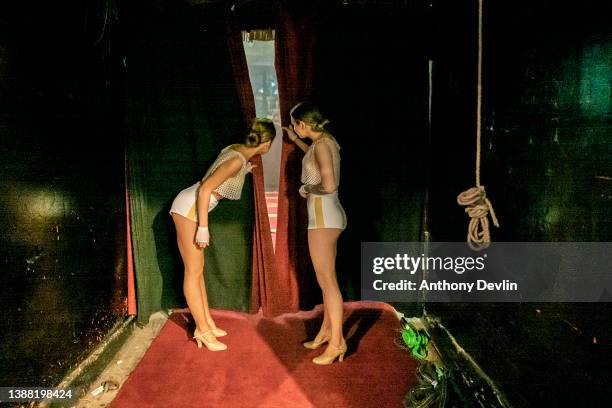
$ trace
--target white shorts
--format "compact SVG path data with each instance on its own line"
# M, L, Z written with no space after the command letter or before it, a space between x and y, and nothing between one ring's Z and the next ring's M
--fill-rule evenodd
M176 213L185 217L195 222L198 222L197 213L197 200L200 182L199 182L181 191L176 197L173 202L169 214ZM217 205L219 201L214 194L211 193L208 211L210 213Z
M336 193L324 195L309 194L307 202L308 216L308 229L331 228L345 229L347 224L347 217Z

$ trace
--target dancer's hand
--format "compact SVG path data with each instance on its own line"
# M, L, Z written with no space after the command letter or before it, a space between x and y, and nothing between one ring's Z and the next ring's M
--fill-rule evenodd
M299 190L299 194L304 198L308 198L309 193L308 192L306 189L306 185L302 185Z
M283 127L281 128L287 132L287 135L290 140L290 141L295 142L296 139L298 139L298 135L296 134L294 130L288 127Z
M197 232L195 237L196 245L201 248L205 248L209 245L210 239L210 235L209 231L207 227L204 227L198 226Z
M251 162L247 162L246 167L246 171L250 173L251 173L253 169L257 167L257 165L253 165Z

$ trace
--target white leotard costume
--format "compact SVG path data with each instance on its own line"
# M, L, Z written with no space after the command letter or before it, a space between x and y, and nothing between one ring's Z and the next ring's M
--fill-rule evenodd
M197 211L197 199L200 185L221 165L228 160L237 156L242 160L242 165L239 171L233 176L227 179L213 191L223 198L234 200L240 199L246 173L251 172L251 167L243 155L239 152L233 149L234 145L230 145L222 150L219 155L207 171L202 180L183 190L177 195L173 202L170 210L170 214L175 213L179 214L195 222L198 222ZM219 199L213 194L211 194L209 204L208 212L210 212L218 205Z
M302 168L301 183L308 185L318 185L322 181L319 167L315 155L315 146L319 143L326 143L332 154L332 161L336 193L321 195L309 193L308 197L307 205L308 211L308 229L331 228L345 229L347 224L346 214L338 198L337 189L339 185L340 177L340 157L339 153L340 147L335 138L331 136L323 136L311 144L302 161Z

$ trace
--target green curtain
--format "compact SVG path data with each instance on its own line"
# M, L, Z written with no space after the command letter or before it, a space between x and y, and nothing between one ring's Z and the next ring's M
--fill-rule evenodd
M241 141L243 118L230 63L222 18L215 19L214 13L201 15L201 10L174 4L170 10L142 12L132 20L130 44L126 54L127 80L126 108L128 185L132 214L132 241L134 252L138 314L139 321L146 322L150 315L161 308L184 307L186 303L182 293L183 266L177 247L174 226L168 212L173 199L178 193L200 179L223 147ZM252 181L248 178L240 201L223 200L210 216L212 245L206 252L206 281L210 304L214 308L248 310L250 300L252 220Z

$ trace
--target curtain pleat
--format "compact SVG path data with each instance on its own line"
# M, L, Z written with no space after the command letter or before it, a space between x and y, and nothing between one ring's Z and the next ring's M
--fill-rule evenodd
M261 306L265 314L269 312L270 307L269 303L271 298L269 280L275 277L274 253L265 195L265 188L263 166L261 156L255 156L250 161L256 166L253 170L253 192L254 214L252 258L252 271L250 311L257 312ZM226 23L228 34L228 47L230 52L235 81L243 112L245 124L256 116L255 103L249 76L247 61L243 46L243 36L232 14L226 14Z

